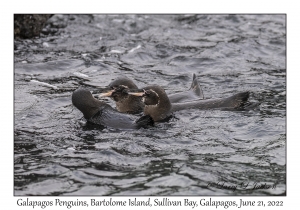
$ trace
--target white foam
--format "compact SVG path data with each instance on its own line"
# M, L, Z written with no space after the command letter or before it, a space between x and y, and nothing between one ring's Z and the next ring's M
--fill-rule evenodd
M59 89L55 86L44 82L42 82L35 80L30 80L30 82L43 86L49 87L55 89Z
M119 54L124 52L120 50L119 50L111 50L110 53L118 53Z
M136 46L138 47L132 48L133 49L129 50L129 53L131 53L140 48L141 48L141 45Z
M47 42L43 42L43 47L49 47L49 44Z
M79 77L90 77L88 75L81 73L77 72L73 72L73 74Z

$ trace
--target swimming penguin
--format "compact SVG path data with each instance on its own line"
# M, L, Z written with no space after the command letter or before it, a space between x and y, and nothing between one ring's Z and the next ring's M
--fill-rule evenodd
M95 124L104 126L112 128L123 129L137 129L142 127L145 128L153 124L153 120L149 116L140 118L136 116L118 112L118 111L114 109L109 105L96 99L92 96L91 92L83 88L79 88L73 92L72 97L72 102L74 106L82 112L84 116L87 121Z
M171 103L168 97L163 88L157 85L152 85L139 90L129 90L127 93L134 96L141 97L144 104L145 104L144 111L144 115L150 115L154 121L161 121L170 116L172 112L187 109L214 109L219 108L231 110L238 109L245 104L249 97L249 92L242 92L226 98L213 99L192 101L191 102L177 103Z
M144 110L144 105L139 98L126 94L124 90L132 89L136 89L138 88L131 79L130 79L126 77L119 77L108 85L108 91L99 95L101 97L108 97L112 98L115 102L116 104L116 108L119 112L126 113L135 114L140 113Z
M133 89L137 89L137 87L132 80L126 77L120 77L115 80L109 84L109 91L106 92L99 95L101 97L111 97L116 103L116 107L118 111L126 113L134 114L143 112L144 105L139 98L127 94L125 90ZM204 99L203 92L200 85L197 80L195 74L193 74L193 80L190 88L188 91L172 94L168 96L171 103L177 103L187 101L195 100Z

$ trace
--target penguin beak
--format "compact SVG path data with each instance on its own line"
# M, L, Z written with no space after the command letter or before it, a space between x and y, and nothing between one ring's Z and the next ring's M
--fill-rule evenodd
M140 97L144 96L144 92L134 93L128 92L129 95L131 95L135 96Z
M145 95L145 91L143 90L131 90L127 92L127 94L139 97L143 97Z
M115 91L116 90L111 90L105 93L102 93L98 96L101 97L111 97L112 95Z

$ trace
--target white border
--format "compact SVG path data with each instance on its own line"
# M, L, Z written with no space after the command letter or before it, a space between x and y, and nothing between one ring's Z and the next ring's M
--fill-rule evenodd
M1 73L2 77L1 86L1 116L4 116L1 121L1 164L1 207L4 209L11 209L17 207L16 201L21 197L13 197L13 98L13 14L18 13L124 13L226 13L280 13L287 14L287 91L287 100L288 104L287 121L287 145L288 149L287 154L288 167L287 176L287 197L241 197L245 200L262 200L266 202L268 200L284 200L284 208L299 206L298 197L299 183L296 177L299 171L299 158L296 144L300 141L297 137L297 131L299 128L299 108L298 104L299 92L297 84L299 83L299 42L300 38L299 29L299 7L296 1L260 0L243 1L239 0L229 1L220 0L216 1L199 1L194 0L176 1L172 0L164 1L160 0L144 1L139 0L129 1L114 0L106 1L86 1L82 2L74 1L24 1L16 0L18 1L3 2L1 12ZM239 197L212 197L213 199L226 200L239 200ZM57 198L55 197L30 197L31 199L42 200L49 200ZM75 197L77 199L89 200L89 197ZM200 197L187 197L190 199L200 200ZM112 197L121 199L128 200L128 197ZM65 200L75 200L71 197L64 197ZM121 209L118 207L112 207L108 209ZM184 197L178 197L178 199L184 199ZM26 209L33 208L28 206ZM210 197L203 197L207 199Z

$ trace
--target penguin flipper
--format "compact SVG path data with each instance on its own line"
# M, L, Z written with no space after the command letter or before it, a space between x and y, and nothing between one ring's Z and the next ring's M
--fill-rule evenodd
M191 90L200 98L198 99L204 99L204 95L201 87L196 77L195 73L193 73L193 78L192 83L190 89Z

